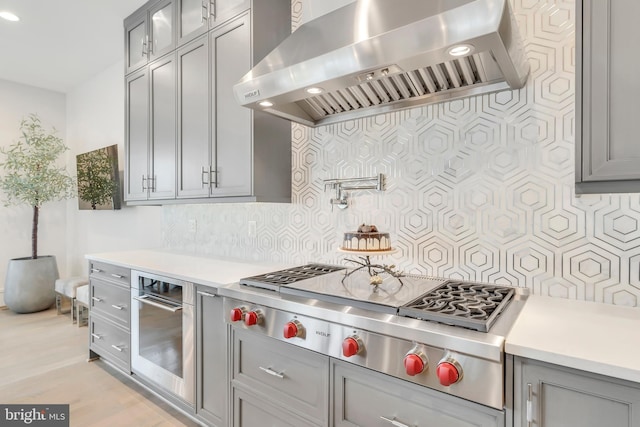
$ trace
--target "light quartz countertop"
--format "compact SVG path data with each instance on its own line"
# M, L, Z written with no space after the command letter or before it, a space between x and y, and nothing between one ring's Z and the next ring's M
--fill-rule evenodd
M248 277L291 267L290 265L216 257L202 257L182 254L160 250L136 250L132 251L125 251L89 254L84 257L89 260L97 261L187 281L202 285L217 287L238 282L241 278Z
M531 295L507 337L505 347L506 353L640 383L640 308L623 307L605 304ZM242 278L287 268L293 265L213 257L201 257L160 250L136 250L92 254L86 255L87 259L170 277L212 287L218 287L236 283Z
M506 339L505 349L507 353L515 355L640 383L640 308L624 307L605 304L530 295L524 308Z

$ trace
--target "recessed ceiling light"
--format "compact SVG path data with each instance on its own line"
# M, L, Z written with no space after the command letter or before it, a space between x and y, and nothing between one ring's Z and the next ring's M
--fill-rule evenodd
M319 94L323 92L324 91L322 88L318 87L311 87L306 89L306 91L310 94Z
M20 20L20 18L14 14L10 12L6 11L0 11L0 18L2 18L8 21L16 22Z
M456 45L452 47L448 50L449 55L454 56L461 56L469 54L473 49L473 45L462 44L464 45Z
M269 101L263 101L259 103L260 106L265 107L272 107L273 105L273 103Z

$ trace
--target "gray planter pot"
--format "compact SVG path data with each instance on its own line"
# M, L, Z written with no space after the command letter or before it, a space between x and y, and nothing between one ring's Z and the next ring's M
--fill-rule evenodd
M30 313L44 310L52 306L55 301L54 283L59 277L55 256L42 256L36 259L26 258L19 258L10 260L8 265L5 284L5 303L9 309L17 313Z

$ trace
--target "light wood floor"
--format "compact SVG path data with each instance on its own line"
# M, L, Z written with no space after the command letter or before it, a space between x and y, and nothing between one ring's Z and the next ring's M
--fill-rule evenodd
M55 309L31 314L16 314L0 307L0 403L7 404L70 404L70 423L71 427L100 426L136 427L159 426L194 426L198 425L102 361L88 363L88 328L72 325L69 315L57 315Z

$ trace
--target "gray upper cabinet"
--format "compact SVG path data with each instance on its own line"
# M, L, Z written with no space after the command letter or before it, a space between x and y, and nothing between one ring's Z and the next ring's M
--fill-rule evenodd
M174 50L176 45L176 34L175 27L176 13L175 0L160 0L146 5L125 20L125 73L127 74L136 70L148 63Z
M209 120L210 113L209 102L211 94L209 83L209 40L206 34L178 50L178 156L178 168L177 197L182 198L209 197L209 182L211 159L210 149L211 143Z
M213 92L211 118L213 137L211 175L211 192L213 196L252 196L252 113L250 109L242 107L236 102L233 92L233 86L251 67L251 39L250 14L245 14L214 30L210 35L211 69L211 84Z
M577 29L576 41L577 47L576 134L576 193L627 192L640 192L640 144L637 138L637 99L640 95L640 82L634 74L639 62L635 56L628 53L634 49L634 40L640 39L640 27L636 22L640 12L640 2L632 0L580 0L576 3Z
M125 140L127 157L125 180L125 201L164 199L175 198L176 162L176 63L175 55L168 55L150 64L141 70L128 76L126 80L126 102L125 106L126 122L126 136Z
M565 426L598 427L606 426L617 427L640 427L640 385L607 377L523 358L515 357L514 370L514 427L556 427Z
M246 201L291 202L291 125L288 121L239 106L233 94L233 86L261 59L290 33L290 0L230 1L214 2L217 18L231 17L153 62L128 75L126 79L126 200L135 204L177 203L192 200L212 202L241 202ZM194 8L196 3L182 0L180 10L183 15L187 4ZM165 3L152 3L155 9ZM137 22L132 17L127 22Z
M188 42L205 33L209 30L242 12L250 8L251 4L251 0L177 0L179 12L178 27L178 45Z

